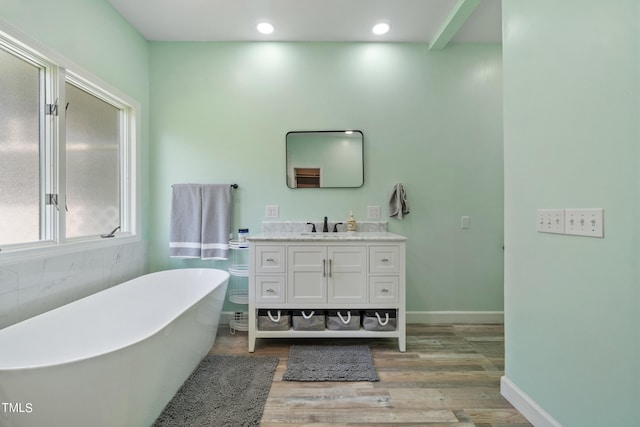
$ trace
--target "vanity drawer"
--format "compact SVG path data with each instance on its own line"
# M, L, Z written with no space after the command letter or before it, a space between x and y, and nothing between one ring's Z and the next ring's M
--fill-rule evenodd
M285 246L275 245L268 245L262 246L256 246L256 268L255 266L256 273L285 273Z
M268 276L256 276L255 283L256 302L285 303L286 291L285 275L270 275Z
M399 250L397 246L371 246L369 254L369 267L370 273L379 274L391 274L399 272L398 260Z
M371 276L369 282L369 303L373 304L382 303L398 303L398 286L399 280L397 276Z

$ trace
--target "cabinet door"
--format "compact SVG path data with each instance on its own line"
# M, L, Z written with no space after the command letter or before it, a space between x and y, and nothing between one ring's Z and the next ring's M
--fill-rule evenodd
M328 302L333 303L367 303L367 297L366 246L330 246L327 248L328 268Z
M326 247L322 246L289 246L287 258L288 265L287 288L287 302L299 304L318 303L326 303L327 299L326 290L326 276L327 268Z

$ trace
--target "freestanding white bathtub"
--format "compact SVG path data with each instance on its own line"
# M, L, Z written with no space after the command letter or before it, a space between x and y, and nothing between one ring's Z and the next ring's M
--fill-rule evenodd
M130 426L141 427L151 425L182 384L212 347L219 322L229 277L226 271L214 269L178 269L145 275L6 328L0 331L0 427L73 427L98 426L111 427Z

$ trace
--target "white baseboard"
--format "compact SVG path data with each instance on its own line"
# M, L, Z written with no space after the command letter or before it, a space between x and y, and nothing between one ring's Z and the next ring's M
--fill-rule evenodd
M409 311L407 314L407 323L430 324L504 324L504 311Z
M444 324L448 323L467 324L502 324L504 321L504 313L500 311L450 311L425 312L411 311L407 313L407 323L430 324ZM220 321L223 324L229 324L230 320L233 316L233 312L223 312Z
M544 410L532 399L518 387L507 377L503 376L501 379L501 384L500 391L502 396L506 399L525 417L536 427L561 427L563 426Z

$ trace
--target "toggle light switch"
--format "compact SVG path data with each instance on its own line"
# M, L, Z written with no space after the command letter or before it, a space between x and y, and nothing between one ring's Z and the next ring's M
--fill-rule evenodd
M538 209L536 217L536 228L538 232L594 237L604 238L604 209L600 208L594 208L592 209Z
M380 219L381 217L381 210L380 206L368 206L367 209L367 219Z
M564 234L565 230L565 213L564 209L537 209L536 225L537 231L543 233Z
M595 208L593 209L565 209L565 234L582 236L597 237L604 237L603 208Z
M275 219L279 218L279 206L277 205L266 205L265 208L265 218L271 218Z

